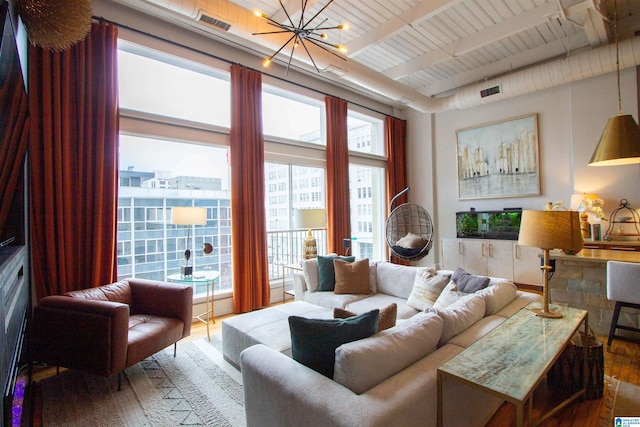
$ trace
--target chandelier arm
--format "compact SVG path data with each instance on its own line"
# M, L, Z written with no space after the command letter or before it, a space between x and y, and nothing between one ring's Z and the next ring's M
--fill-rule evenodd
M293 46L291 50L287 64L286 70L285 72L285 76L287 76L291 65L294 52L295 48L295 42L296 44L297 40L294 40ZM295 38L297 39L297 37Z
M282 24L272 20L270 18L266 18L267 20L267 24L278 28L285 29L289 31L293 31L297 29L296 27L290 26L286 24Z
M273 58L274 57L279 53L293 40L298 36L294 34L293 36L289 38L289 40L282 45L271 57Z
M292 28L295 28L296 26L292 20L289 14L281 0L278 0L280 5L282 8ZM281 23L280 25L282 25ZM304 12L304 9L303 10Z
M298 28L301 28L304 22L304 17L307 5L308 0L303 0L302 5L302 11L301 9L300 19L298 23ZM278 0L280 1L282 0Z
M263 35L276 34L291 33L295 34L296 33L286 29L285 30L277 31L266 32L252 33L252 35Z
M313 42L321 43L328 46L335 48L337 47L333 44L322 39L320 39L313 37L307 37L307 40L309 40ZM320 47L321 47L326 50L330 51L323 46L317 45Z
M312 43L318 47L324 50L341 59L345 61L347 61L347 59L333 51L322 45L318 43L313 39L311 39L307 38L306 40ZM312 61L313 63L313 58Z
M305 40L301 39L300 40L302 45L310 59L315 68L318 73L320 73L320 71L312 57L305 43ZM312 41L314 40L309 40L311 43L315 44L317 44Z
M306 22L302 28L303 29L304 29L321 13L335 0L330 0L327 4L320 9L311 19Z

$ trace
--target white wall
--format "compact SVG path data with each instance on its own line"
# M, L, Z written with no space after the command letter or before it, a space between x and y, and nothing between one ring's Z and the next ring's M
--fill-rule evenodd
M547 90L461 111L432 114L409 113L409 144L408 148L409 172L409 183L412 189L412 202L424 205L434 218L437 244L441 238L455 237L455 212L468 210L473 207L479 210L500 210L507 207L521 207L525 209L542 209L546 203L562 200L569 206L572 193L597 192L605 202L604 212L607 216L617 207L621 198L627 198L633 207L640 208L640 166L591 167L587 165L608 119L617 114L616 75L612 73ZM456 130L468 127L534 113L538 113L538 122L541 187L541 196L491 199L459 200L457 189ZM635 69L622 70L621 81L623 114L632 114L637 121L638 90ZM422 265L440 261L440 245L435 245L429 258ZM606 222L602 225L605 230L609 226ZM433 140L427 139L431 133Z

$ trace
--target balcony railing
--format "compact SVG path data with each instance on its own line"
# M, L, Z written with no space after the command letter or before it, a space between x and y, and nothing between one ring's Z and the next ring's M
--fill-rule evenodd
M309 230L280 230L276 231L267 232L269 272L269 277L270 281L282 279L283 269L283 265L302 263L303 257L303 244ZM312 234L316 240L318 254L322 255L327 253L327 229L312 229Z

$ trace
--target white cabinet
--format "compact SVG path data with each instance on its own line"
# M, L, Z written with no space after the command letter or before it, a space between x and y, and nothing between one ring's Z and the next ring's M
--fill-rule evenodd
M470 274L505 278L521 284L541 285L540 259L540 250L536 248L526 247L518 245L516 241L485 239L442 239L442 268L452 270L461 267Z

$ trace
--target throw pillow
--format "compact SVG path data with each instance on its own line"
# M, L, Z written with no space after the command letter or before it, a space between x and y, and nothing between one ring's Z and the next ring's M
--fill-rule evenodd
M443 345L452 338L459 334L484 317L485 309L485 300L481 295L473 294L468 294L467 296L459 300L446 308L440 309L432 307L427 310L436 314L443 319L442 333L439 342L439 346Z
M460 299L470 295L466 293L458 291L456 285L456 283L452 280L450 280L436 300L433 305L434 308L444 308L454 303Z
M407 305L417 310L422 311L432 306L445 287L449 282L449 276L440 275L436 275L434 269L422 267L417 269L414 284L410 295L407 301Z
M318 291L333 291L335 287L335 271L333 263L334 259L338 259L349 262L356 261L354 256L345 257L337 256L318 256L317 259L319 276Z
M400 325L386 331L382 334L341 345L335 350L335 370L333 379L358 394L363 393L381 382L431 353L435 351L442 329L442 320L433 314L420 313L414 316L416 321Z
M397 303L392 303L386 307L382 308L379 313L379 319L377 328L377 332L380 332L384 330L392 327L396 325L397 311ZM343 318L341 319L352 317L358 314L342 308L336 307L334 308L333 317L336 318Z
M422 248L426 243L426 239L420 236L410 232L403 237L397 241L395 245L403 248L410 249Z
M457 268L454 272L450 278L456 283L457 290L461 292L468 293L473 293L479 290L487 287L490 281L489 277L480 276L476 276L468 273L462 268Z
M318 262L317 258L313 258L302 261L302 265L303 273L308 290L312 293L318 291L319 281L319 273Z
M292 358L302 364L328 377L333 379L335 356L335 349L345 343L365 338L376 333L379 314L378 309L347 319L310 319L293 315L288 318L291 336L291 346Z
M369 267L369 259L365 258L357 261L349 262L338 259L334 259L335 281L334 294L371 294Z

